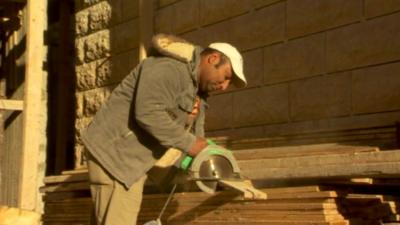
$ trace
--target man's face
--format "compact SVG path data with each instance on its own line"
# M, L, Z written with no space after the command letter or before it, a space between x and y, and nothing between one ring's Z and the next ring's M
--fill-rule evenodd
M201 91L207 93L222 90L226 90L228 87L233 75L231 65L228 59L225 63L224 63L217 66L221 59L219 53L213 53L203 57L200 64L199 77L199 87Z

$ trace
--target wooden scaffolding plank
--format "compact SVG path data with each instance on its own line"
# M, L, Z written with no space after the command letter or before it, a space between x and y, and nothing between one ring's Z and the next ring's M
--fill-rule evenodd
M27 35L26 44L27 48L25 78L24 108L23 115L23 132L22 155L21 185L20 188L20 207L29 210L40 210L38 205L40 200L38 190L39 168L39 160L43 136L46 135L42 128L43 118L45 107L41 104L43 98L42 93L45 88L44 83L44 76L43 65L45 54L45 50L43 46L47 20L47 8L45 0L28 0L27 7Z
M10 110L21 111L23 110L23 101L21 100L12 100L0 99L0 109L6 110Z

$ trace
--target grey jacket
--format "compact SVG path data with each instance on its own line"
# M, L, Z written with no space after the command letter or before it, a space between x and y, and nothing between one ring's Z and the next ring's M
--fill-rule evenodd
M97 113L89 126L83 131L81 136L85 146L97 161L113 176L128 188L138 179L146 173L163 154L168 148L173 147L187 152L195 141L196 136L204 136L205 98L201 100L199 113L193 125L192 133L185 129L188 119L188 114L192 111L198 90L197 71L200 60L200 53L202 49L173 36L159 35L153 38L153 44L159 56L149 57L141 62L136 68L123 79Z

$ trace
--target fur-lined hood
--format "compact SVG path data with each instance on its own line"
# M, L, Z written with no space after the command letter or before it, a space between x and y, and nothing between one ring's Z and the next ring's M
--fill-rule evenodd
M149 51L149 55L155 56L160 55L171 57L184 62L191 62L193 59L193 53L196 47L195 45L181 38L177 37L173 35L161 34L156 34L152 39L152 45Z

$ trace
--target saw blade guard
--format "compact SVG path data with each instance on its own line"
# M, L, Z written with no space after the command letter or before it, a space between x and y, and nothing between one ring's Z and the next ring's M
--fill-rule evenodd
M209 145L203 150L194 158L190 167L189 172L194 180L196 180L196 185L203 191L211 194L215 193L217 188L218 180L223 179L234 179L241 178L240 173L240 169L231 151L217 145Z

